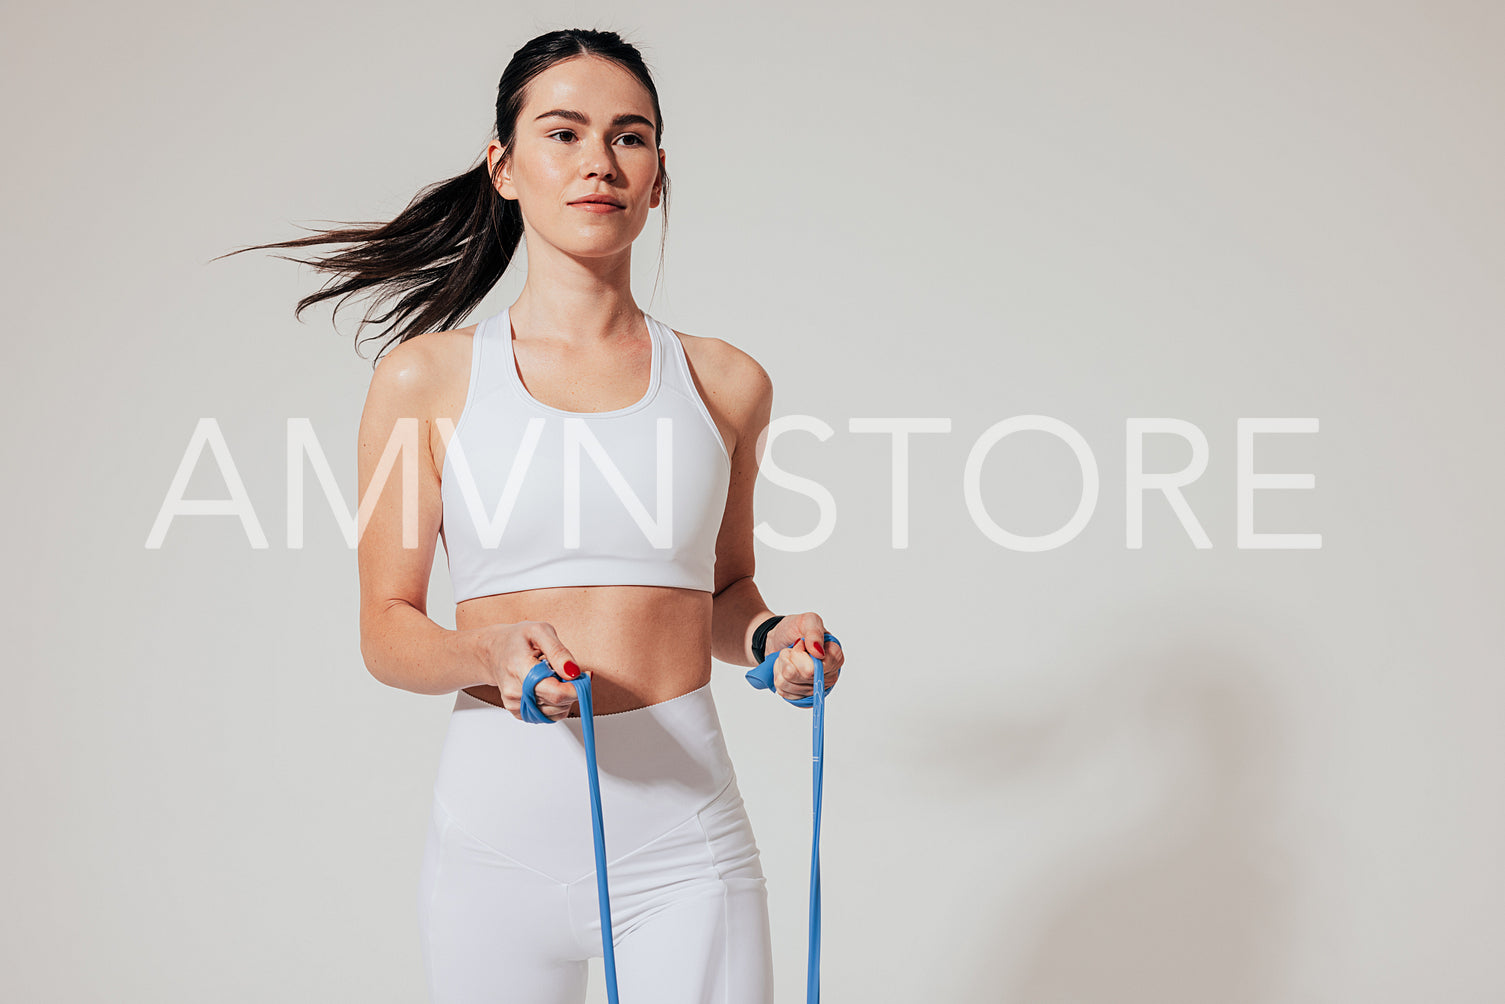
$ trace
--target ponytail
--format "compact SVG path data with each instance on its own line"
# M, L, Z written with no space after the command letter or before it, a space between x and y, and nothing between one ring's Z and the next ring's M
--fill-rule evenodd
M302 310L333 297L346 298L372 289L380 292L379 300L399 298L386 312L373 317L369 311L361 323L394 324L387 330L395 332L382 346L377 356L390 345L425 332L449 329L465 318L499 280L515 254L523 232L521 213L516 201L503 199L494 187L484 161L468 171L424 188L391 222L349 224L343 229L318 230L311 236L239 249L231 254L254 249L295 248L334 243L351 245L342 250L309 260L273 255L334 274L320 290L299 300L293 315L300 318Z
M387 223L356 223L287 241L254 245L228 253L344 243L345 249L309 260L273 255L333 274L322 289L299 300L293 315L298 319L305 308L335 297L345 298L370 291L375 301L360 324L388 325L377 359L391 345L428 332L454 328L481 302L506 271L522 239L524 228L519 203L500 196L485 159L467 171L422 189L398 216ZM498 84L496 135L505 149L510 147L529 81L553 64L584 54L613 60L637 77L651 95L656 119L655 146L661 145L663 122L656 87L639 51L615 32L570 28L534 37L513 55ZM662 190L664 220L667 224L669 185L664 171ZM375 305L396 297L396 302L383 313L373 316Z

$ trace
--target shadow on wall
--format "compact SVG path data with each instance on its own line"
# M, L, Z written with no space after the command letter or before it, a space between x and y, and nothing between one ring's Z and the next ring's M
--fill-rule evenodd
M976 971L960 979L965 1000L1026 1004L1257 1004L1275 999L1272 975L1286 942L1289 905L1283 890L1281 853L1265 837L1274 811L1281 730L1256 671L1227 653L1188 650L1117 666L1072 706L1071 714L1105 726L1103 730L1064 726L1024 768L1065 777L1107 757L1148 752L1156 772L1154 806L1108 838L1090 833L1050 860L1036 887L1028 932L1000 915L995 936L1000 944L1013 944L1014 963L1001 975L995 961L979 959ZM1105 732L1116 737L1096 742Z

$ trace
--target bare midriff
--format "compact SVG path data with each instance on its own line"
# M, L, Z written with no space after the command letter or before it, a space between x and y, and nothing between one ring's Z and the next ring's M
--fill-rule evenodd
M706 591L664 586L605 585L542 588L471 598L457 604L456 627L466 631L491 624L536 621L548 623L583 672L590 672L593 714L609 714L657 704L699 689L711 680L712 594ZM490 684L464 688L473 697L503 707L500 689ZM579 717L578 704L570 712L570 717ZM563 676L562 665L553 666Z

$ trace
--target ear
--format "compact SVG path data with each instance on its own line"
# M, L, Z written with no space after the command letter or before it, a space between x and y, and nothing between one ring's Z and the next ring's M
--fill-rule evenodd
M666 159L666 151L660 148L659 155L660 170L654 184L653 194L650 203L650 208L656 208L661 204L662 198L662 185Z
M516 200L518 196L512 182L510 168L510 158L506 157L507 152L498 141L492 140L486 151L488 172L493 180L493 185L502 197L509 200Z

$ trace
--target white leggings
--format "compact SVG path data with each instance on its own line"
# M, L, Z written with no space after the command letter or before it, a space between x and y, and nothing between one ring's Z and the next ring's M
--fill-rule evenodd
M586 998L587 958L603 956L592 824L580 718L533 725L459 690L437 773L429 833L420 872L417 910L431 1004L474 1004L509 1001L531 1004L579 1004ZM708 683L696 691L640 709L594 717L616 969L621 1004L772 1004L773 975L765 877Z

